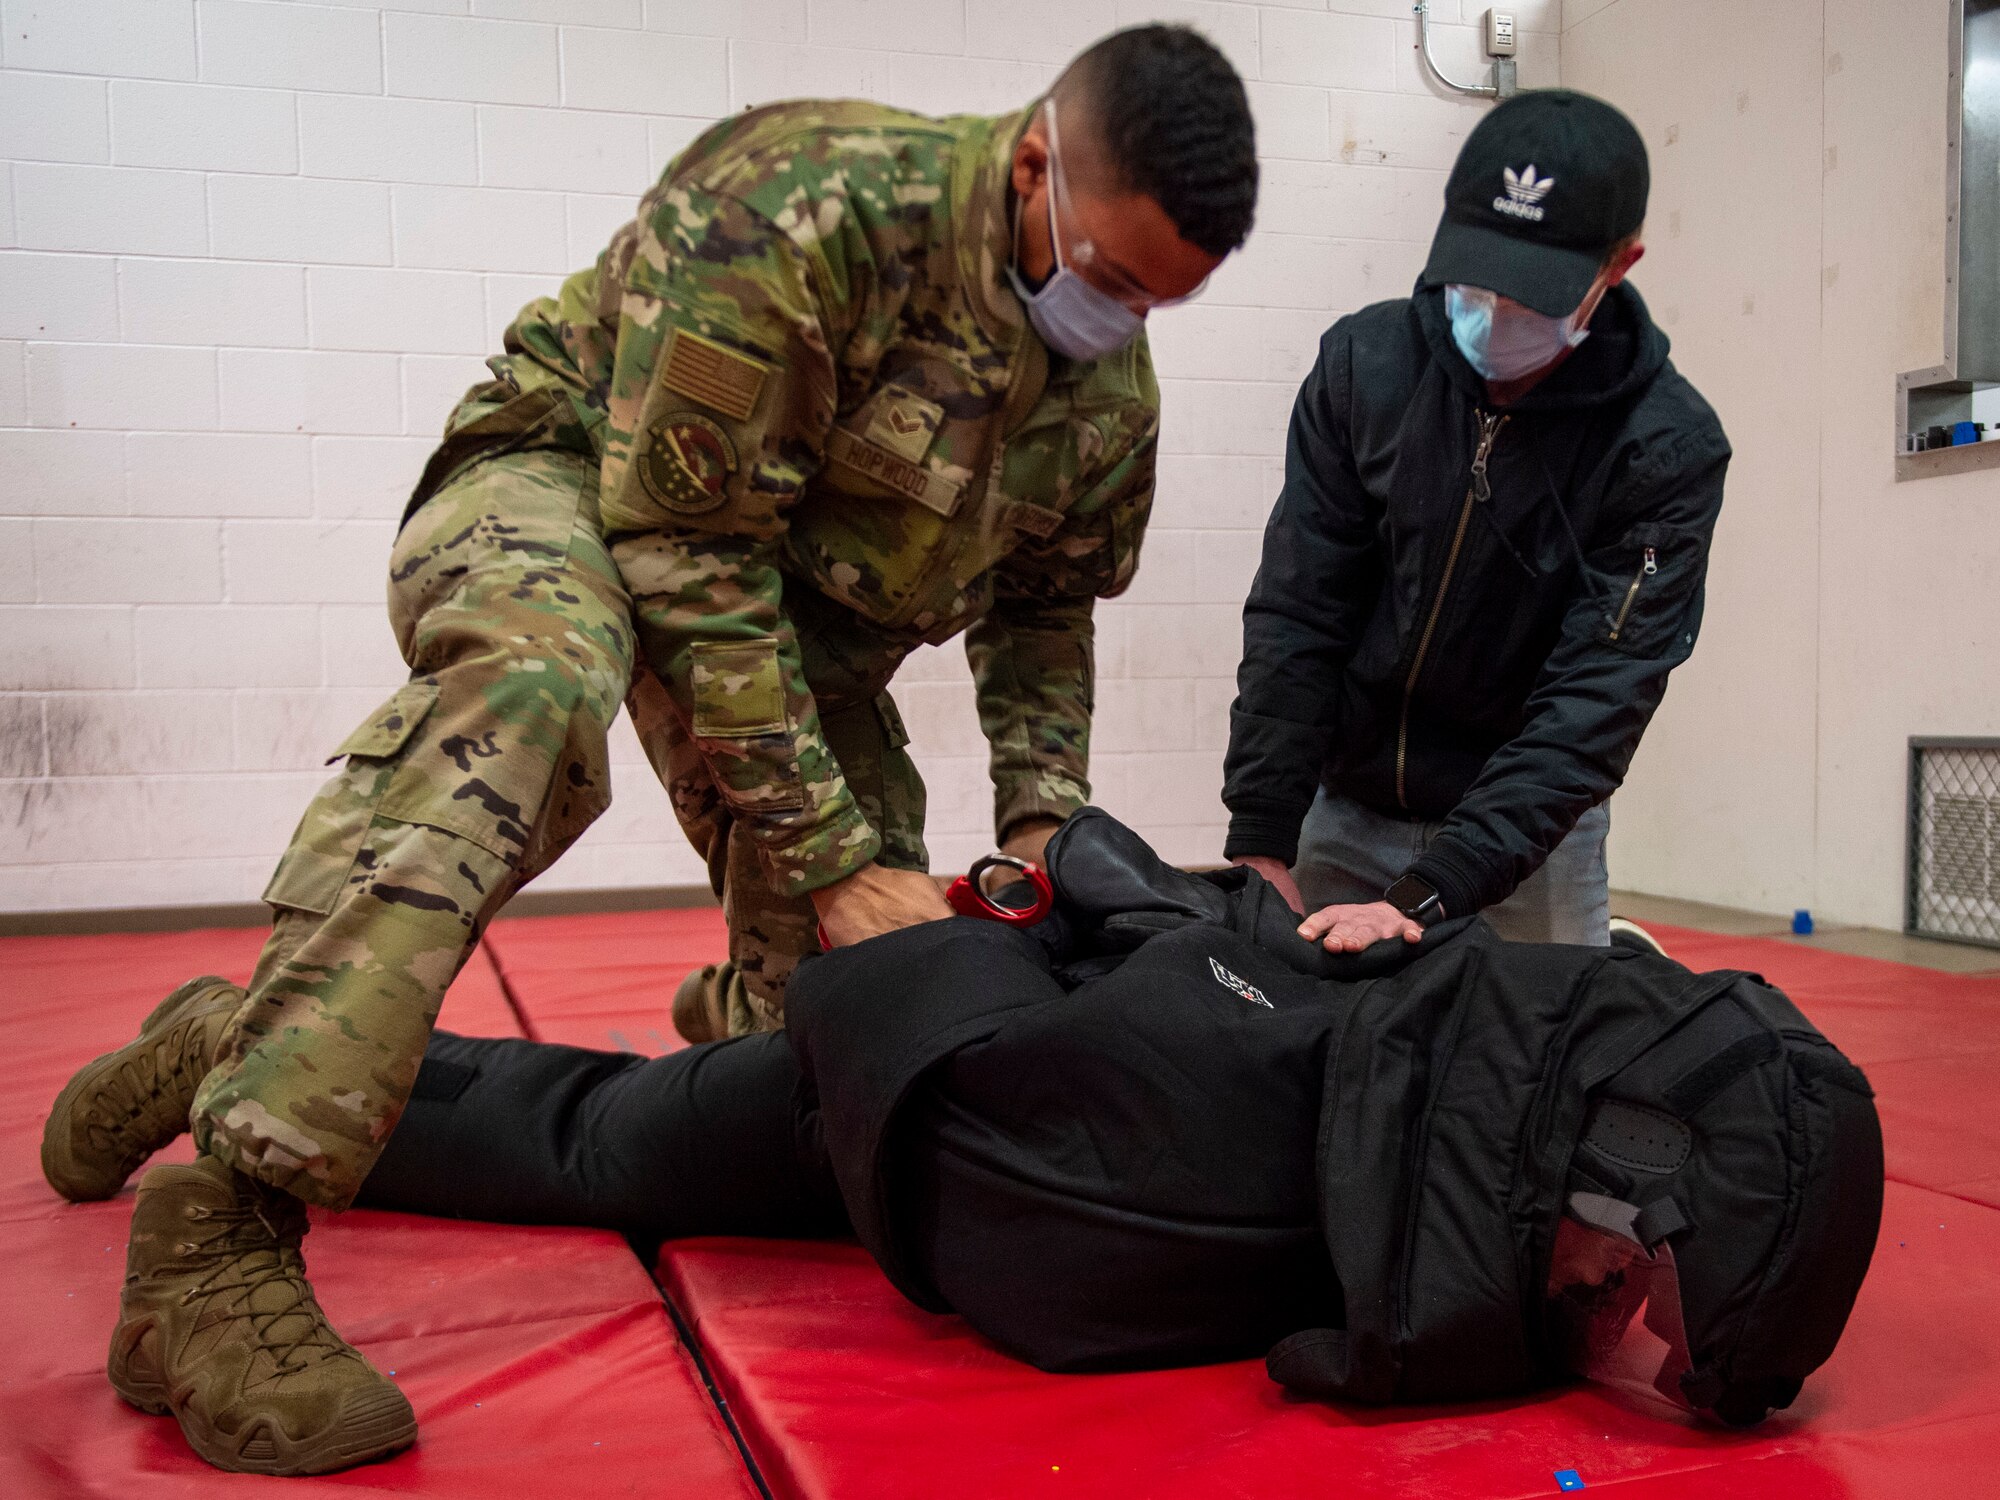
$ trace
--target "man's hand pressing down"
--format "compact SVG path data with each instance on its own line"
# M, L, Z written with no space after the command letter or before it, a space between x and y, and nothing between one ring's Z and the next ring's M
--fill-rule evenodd
M1420 941L1423 935L1423 927L1386 901L1365 904L1330 905L1307 917L1299 928L1300 935L1310 941L1318 941L1329 953L1358 952L1378 941L1399 936L1411 944Z
M828 945L838 948L892 931L954 915L933 877L922 872L893 869L871 863L841 880L811 893Z

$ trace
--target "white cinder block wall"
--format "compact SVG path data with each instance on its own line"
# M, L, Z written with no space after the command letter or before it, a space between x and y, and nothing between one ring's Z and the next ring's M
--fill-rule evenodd
M381 601L395 517L448 410L519 305L590 261L672 154L714 117L777 97L863 95L930 112L1001 111L1028 101L1076 50L1115 26L1152 18L1193 21L1229 53L1250 83L1266 177L1256 235L1198 305L1156 316L1152 332L1166 400L1158 508L1137 586L1101 613L1097 795L1182 860L1216 858L1224 820L1217 793L1243 597L1276 485L1287 409L1322 328L1341 312L1406 291L1421 263L1450 160L1482 106L1444 95L1414 66L1407 0L1285 4L1111 0L394 0L382 5L313 5L281 0L0 0L0 910L95 908L252 900L344 733L402 678ZM922 652L897 687L928 779L936 865L957 869L990 844L990 794L961 651ZM615 808L543 884L599 888L701 879L627 729L618 731ZM1524 83L1556 82L1557 0L1519 0ZM1461 77L1475 72L1480 0L1436 0L1438 49Z

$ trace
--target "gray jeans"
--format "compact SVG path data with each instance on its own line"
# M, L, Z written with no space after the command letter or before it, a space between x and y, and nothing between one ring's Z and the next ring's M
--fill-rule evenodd
M1327 905L1376 902L1436 836L1442 824L1388 817L1321 789L1303 824L1294 874L1309 913ZM1608 943L1609 894L1605 846L1609 827L1608 807L1601 804L1585 813L1565 840L1512 895L1481 913L1504 940L1604 946Z

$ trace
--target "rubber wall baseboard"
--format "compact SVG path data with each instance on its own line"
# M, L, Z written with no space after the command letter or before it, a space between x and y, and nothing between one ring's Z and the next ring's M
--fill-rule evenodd
M0 913L0 936L80 935L117 932L158 932L220 927L264 926L269 920L269 910L261 901L168 907ZM526 891L507 903L506 916L547 916L715 905L715 895L705 886L679 885L619 889Z

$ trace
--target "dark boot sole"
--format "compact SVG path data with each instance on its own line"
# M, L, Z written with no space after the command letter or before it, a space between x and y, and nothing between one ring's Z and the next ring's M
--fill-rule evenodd
M153 1383L145 1383L122 1379L116 1373L109 1378L115 1393L130 1406L151 1415L170 1415L172 1409L164 1386Z
M274 1421L258 1424L248 1433L227 1434L217 1430L189 1408L173 1412L191 1449L218 1470L279 1476L300 1476L333 1472L389 1457L414 1445L419 1431L409 1404L393 1386L363 1401L358 1409L344 1413L341 1425L333 1431L293 1444Z
M227 1471L281 1476L301 1476L331 1472L386 1458L413 1445L419 1432L407 1401L392 1387L365 1402L359 1411L349 1413L340 1429L295 1445L272 1423L259 1424L253 1433L223 1434L191 1410L175 1410L163 1385L135 1378L127 1372L113 1372L110 1380L116 1393L132 1407L154 1416L174 1416L192 1450L212 1466ZM259 1451L246 1453L254 1445Z
M142 1161L133 1163L115 1182L79 1163L74 1147L72 1114L78 1099L88 1092L132 1049L146 1043L161 1018L178 1009L194 990L207 987L242 988L216 976L203 976L179 986L147 1016L134 1040L95 1059L77 1071L56 1097L45 1123L40 1160L45 1179L57 1194L72 1202L103 1201L119 1192ZM171 1138L156 1143L155 1151L171 1143Z
M120 1324L114 1329L106 1376L114 1390L127 1404L152 1415L167 1415L171 1410L167 1389L162 1382L148 1374L152 1361L143 1351L150 1335L157 1339L155 1326L150 1318L144 1316L127 1323L121 1316Z

